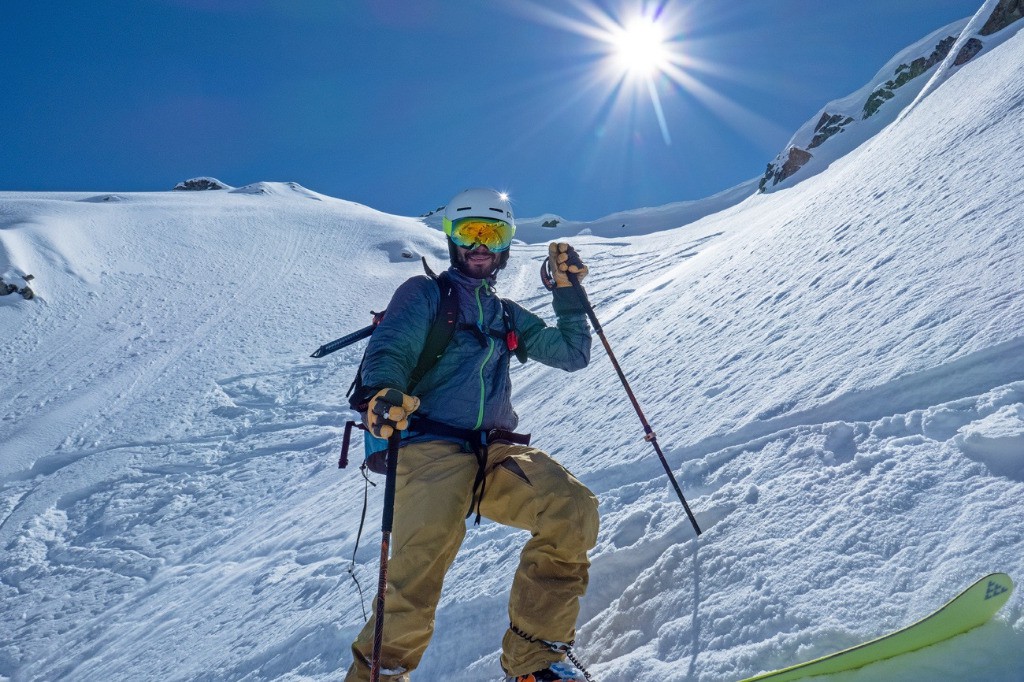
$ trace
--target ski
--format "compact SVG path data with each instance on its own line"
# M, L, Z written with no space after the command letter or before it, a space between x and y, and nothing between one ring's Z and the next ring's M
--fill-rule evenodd
M812 660L745 679L740 682L753 682L763 680L781 682L857 669L869 664L921 649L966 632L985 623L1007 602L1013 590L1013 581L1005 573L993 573L982 578L931 614L908 626L859 645Z

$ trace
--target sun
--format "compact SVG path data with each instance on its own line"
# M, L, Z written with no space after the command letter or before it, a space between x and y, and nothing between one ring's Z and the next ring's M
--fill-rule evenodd
M637 77L650 78L666 69L670 62L670 54L663 28L655 21L646 17L638 17L625 26L619 27L609 36L616 64L627 74Z
M655 81L659 77L676 73L680 55L676 52L679 46L667 38L664 29L663 15L659 12L652 15L641 14L621 23L613 21L605 29L605 33L601 39L609 50L608 58L617 81L629 80L635 86L647 91L656 115L665 145L671 145L671 139Z
M647 123L636 118L645 100L649 102L665 145L672 146L668 113L678 122L691 113L706 121L708 113L752 143L768 135L783 138L790 133L759 113L739 104L706 80L710 79L760 92L766 85L752 73L725 66L714 57L729 38L717 28L718 4L693 0L565 0L559 4L537 0L509 0L501 4L515 14L581 38L577 48L580 59L573 66L553 73L552 78L572 78L572 86L559 88L559 102L540 120L551 121L562 116L588 111L591 118L580 129L594 131L595 138L604 139L609 129L627 130L631 141L643 140L639 126ZM682 126L687 143L694 143L694 126ZM672 108L669 112L662 105L663 95Z
M771 126L770 122L737 104L704 82L702 76L743 82L742 74L732 73L700 55L714 49L716 45L694 28L701 16L698 8L714 3L699 3L695 0L671 3L667 0L565 0L569 11L551 9L543 0L509 0L515 12L535 21L584 38L580 64L586 70L574 92L557 111L574 109L587 95L596 94L600 102L596 110L595 128L602 136L608 122L621 115L634 121L640 100L648 100L666 147L673 144L662 96L666 94L674 105L698 106L711 110L744 134L753 127ZM572 68L566 72L578 77Z

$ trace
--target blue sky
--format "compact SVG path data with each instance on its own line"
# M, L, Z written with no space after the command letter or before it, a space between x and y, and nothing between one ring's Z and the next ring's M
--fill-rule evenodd
M521 217L553 212L572 219L593 219L618 210L702 198L758 175L800 125L826 103L861 87L895 53L931 31L977 11L982 0L860 0L855 3L824 3L811 0L654 2L505 0L322 0L98 0L66 3L5 2L0 9L0 190L160 191L190 177L209 174L235 186L263 180L297 182L311 189L401 215L421 215L468 186L493 186L509 191ZM638 79L615 88L616 76L606 68L607 46L580 29L609 20L625 23L638 12L656 12L684 63L686 86L661 75L653 80L664 117L659 121L649 92Z

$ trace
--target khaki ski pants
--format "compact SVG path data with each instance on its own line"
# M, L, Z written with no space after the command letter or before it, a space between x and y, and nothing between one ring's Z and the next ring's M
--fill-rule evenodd
M587 552L595 546L598 529L598 502L591 492L565 469L541 450L525 446L497 443L489 446L485 484L480 510L485 518L532 533L522 551L511 589L508 618L534 641L508 630L503 638L501 664L507 674L514 676L536 671L565 657L540 641L568 642L574 639L580 599L587 587L589 562ZM395 509L385 606L382 669L394 673L385 680L408 680L401 672L416 669L430 640L444 576L455 557L467 530L466 516L473 504L472 491L478 468L476 457L461 450L458 444L446 441L431 441L402 446L398 460ZM369 681L375 618L373 614L352 645L354 660L345 681Z

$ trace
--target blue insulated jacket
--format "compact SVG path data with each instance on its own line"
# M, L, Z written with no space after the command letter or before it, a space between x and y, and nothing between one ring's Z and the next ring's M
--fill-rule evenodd
M477 430L501 429L514 431L519 419L511 403L510 360L514 354L502 340L505 335L502 303L492 290L492 280L471 278L450 267L447 273L455 286L459 304L459 318L456 332L441 358L412 391L422 402L416 414L459 428ZM362 367L362 385L375 388L394 388L405 392L440 305L440 291L437 283L427 276L418 276L405 281L395 292L383 320L370 336ZM557 326L551 328L539 317L513 302L509 307L521 347L526 347L528 358L559 369L574 371L587 366L590 356L591 336L585 313L573 289L557 287L553 292L553 307L557 317ZM376 448L367 441L367 453L386 448L386 442L376 439ZM436 439L436 436L410 434L409 441ZM462 325L474 325L482 334L466 328Z

